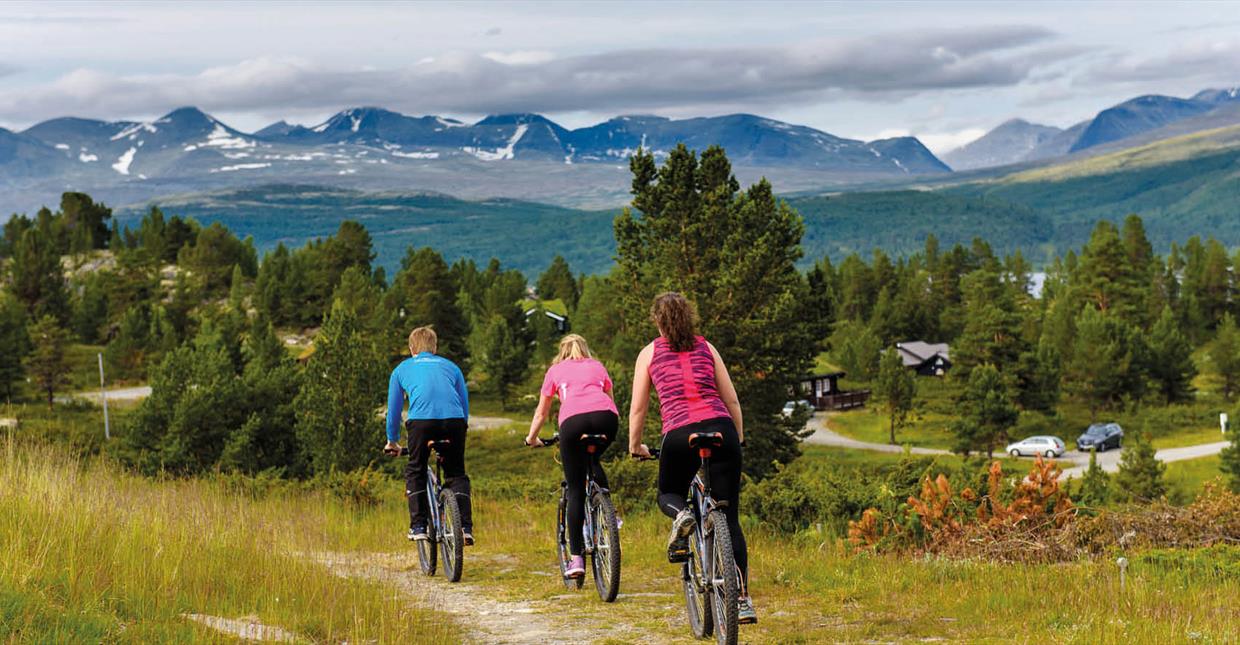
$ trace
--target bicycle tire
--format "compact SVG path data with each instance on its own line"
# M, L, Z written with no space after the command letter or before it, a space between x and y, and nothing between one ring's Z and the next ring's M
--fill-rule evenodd
M443 558L443 573L450 582L457 582L461 579L463 568L464 531L461 525L461 512L455 494L450 490L442 490L440 494L441 516L443 531L440 543L441 554Z
M740 585L738 572L732 548L732 542L726 519L722 511L714 510L708 514L705 526L709 552L713 560L712 574L715 579L711 592L711 606L715 624L716 639L719 645L736 645L738 641L738 602Z
M691 633L698 638L709 638L714 630L714 622L710 602L710 595L702 567L705 561L697 530L690 537L690 557L682 566L682 584L685 596L686 607Z
M566 529L566 523L567 500L566 495L562 492L559 502L557 516L557 561L559 573L563 584L570 590L580 590L584 583L584 576L573 578L565 577L571 556Z
M608 494L600 490L595 492L591 509L594 521L594 547L591 559L595 585L601 600L605 602L614 602L618 594L620 582L622 552L616 518L616 512Z
M437 566L437 543L433 536L428 534L428 539L415 541L420 565L423 574L427 576L434 576Z

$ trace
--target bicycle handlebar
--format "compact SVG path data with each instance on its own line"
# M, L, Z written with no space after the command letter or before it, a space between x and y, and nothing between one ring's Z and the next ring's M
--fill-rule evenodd
M632 455L635 460L642 461L656 460L659 458L661 451L656 448L648 448L650 455L649 457L644 457L636 455Z
M400 456L407 456L409 453L409 449L402 446L399 451L384 449L383 451L385 455L393 457Z
M554 445L559 442L560 437L557 433L548 438L544 439L540 438L543 447ZM525 443L526 446L533 447L539 447L535 444Z

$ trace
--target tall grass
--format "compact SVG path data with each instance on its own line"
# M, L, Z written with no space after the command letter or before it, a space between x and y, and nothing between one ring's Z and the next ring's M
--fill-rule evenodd
M440 615L417 607L418 598L393 603L390 589L334 577L327 570L296 555L300 550L324 547L332 522L349 511L315 494L273 494L259 501L228 491L223 484L206 480L154 481L129 476L103 462L86 463L42 445L21 445L10 437L4 441L0 472L0 640L27 642L150 642L219 640L221 636L186 621L181 614L198 613L232 618L253 617L315 641L445 642L456 639L456 629Z

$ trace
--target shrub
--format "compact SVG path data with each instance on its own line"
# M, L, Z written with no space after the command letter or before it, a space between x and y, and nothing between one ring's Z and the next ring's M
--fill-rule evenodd
M367 508L376 506L383 497L383 489L386 478L376 470L368 467L349 471L331 470L317 475L309 482L312 488L325 491L348 505L358 508Z
M626 457L622 457L602 463L608 476L612 500L622 514L630 512L635 509L649 508L657 505L657 461L640 461Z

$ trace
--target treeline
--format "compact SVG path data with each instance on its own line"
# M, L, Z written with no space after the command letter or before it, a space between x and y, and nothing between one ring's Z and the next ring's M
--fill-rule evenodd
M797 456L798 423L777 413L792 384L808 368L821 327L803 274L794 267L800 257L801 219L762 182L742 192L723 150L714 147L700 156L681 146L661 168L644 152L632 159L634 210L617 217L618 264L609 276L580 277L557 255L536 282L493 259L483 267L468 259L449 264L434 249L409 247L395 276L375 267L370 235L360 223L345 221L334 235L294 248L279 246L258 261L251 239L241 240L220 224L206 226L152 209L133 229L116 226L107 207L70 194L59 212L42 211L34 220L16 217L6 230L5 254L41 258L6 261L3 376L11 397L24 374L61 372L48 382L48 403L63 384L64 346L70 339L106 344L105 357L113 377L149 380L154 390L121 433L119 454L144 471L190 473L215 468L252 472L272 470L298 476L353 469L369 462L382 431L380 415L388 370L403 355L409 328L430 323L439 332L441 352L465 368L472 388L509 405L519 392L533 391L557 344L559 332L543 306L565 313L576 330L586 333L617 379L617 400L625 401L635 353L656 334L648 318L649 302L658 291L678 288L696 301L701 315L701 329L727 357L733 377L745 394L750 442L764 458L752 460L747 469L756 477ZM275 330L314 337L312 346L295 360ZM35 338L33 320L59 332L46 343ZM39 367L40 342L61 357ZM77 202L90 205L91 217L80 217Z
M1167 405L1194 400L1195 349L1205 348L1209 369L1218 376L1219 392L1229 402L1240 385L1240 349L1234 317L1240 312L1239 256L1233 258L1218 240L1193 237L1161 256L1154 253L1139 216L1129 215L1119 227L1106 220L1097 223L1087 244L1056 259L1047 269L1039 298L1032 295L1032 268L1019 252L999 258L982 239L943 251L931 235L922 252L894 260L878 249L868 262L854 253L836 266L824 259L811 269L808 277L833 321L827 345L832 355L854 378L883 385L880 355L897 342L916 339L951 343L951 380L959 384L957 437L960 451L991 451L1009 439L1018 418L1027 413L1053 416L1064 399L1086 406L1092 415L1140 406Z

